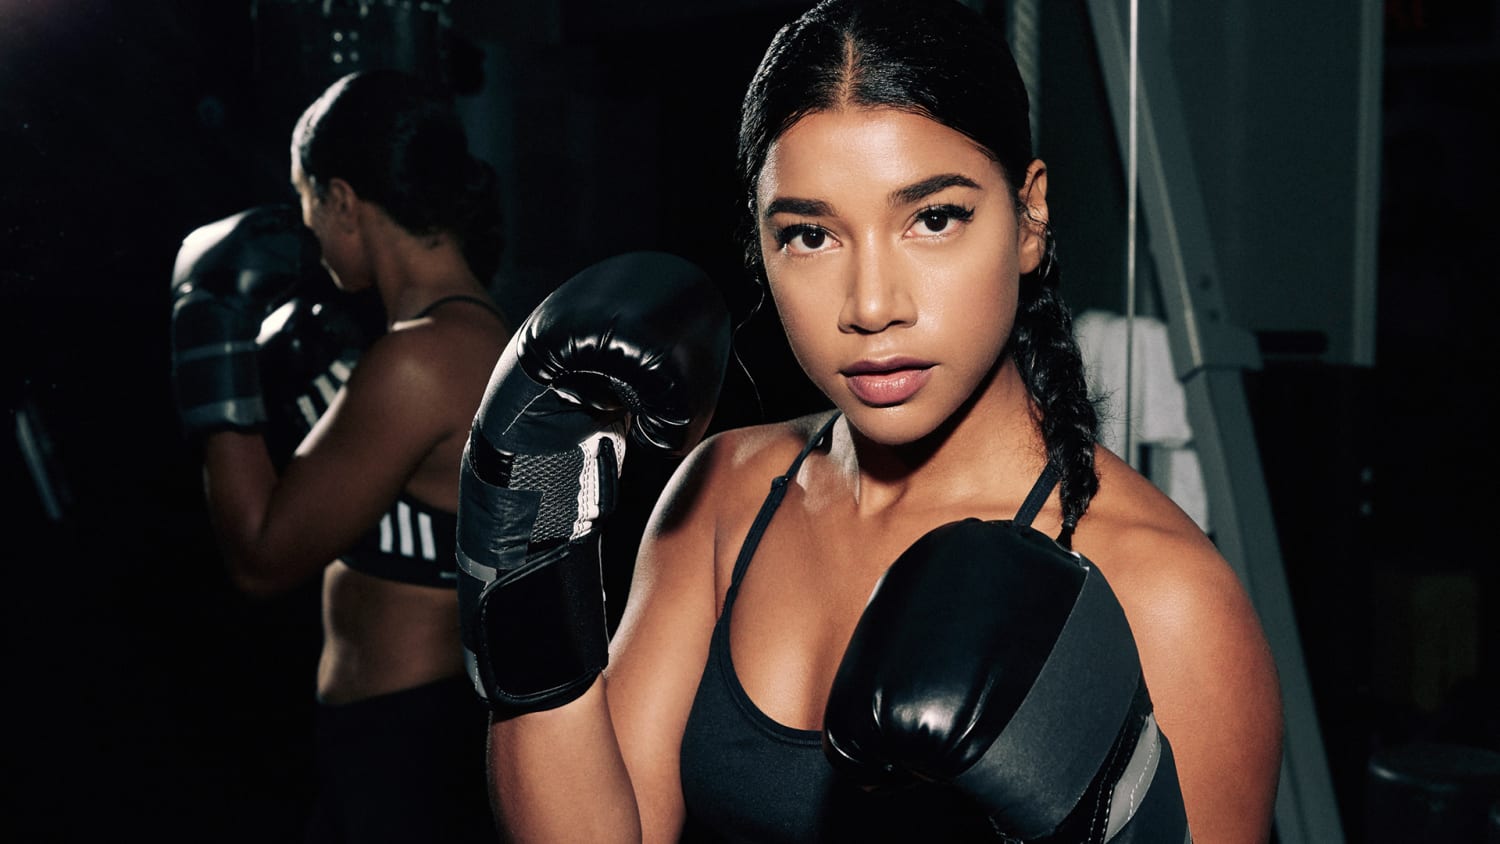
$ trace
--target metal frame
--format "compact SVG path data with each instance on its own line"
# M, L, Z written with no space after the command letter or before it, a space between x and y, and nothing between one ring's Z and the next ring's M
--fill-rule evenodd
M1137 138L1140 207L1157 269L1176 372L1186 391L1189 420L1203 471L1217 546L1244 584L1262 620L1280 677L1285 725L1283 757L1275 810L1275 831L1280 844L1337 844L1344 839L1244 388L1243 371L1260 368L1260 356L1252 335L1227 321L1212 242L1175 81L1163 38L1168 22L1159 1L1137 0L1138 32L1143 33L1136 72ZM1130 75L1127 19L1121 0L1086 0L1122 158L1128 149Z
M1353 334L1349 360L1355 365L1374 366L1376 361L1378 262L1379 175L1381 166L1382 135L1380 127L1382 103L1384 4L1379 0L1362 0L1357 142L1355 156L1356 166L1353 270L1354 296L1352 315Z

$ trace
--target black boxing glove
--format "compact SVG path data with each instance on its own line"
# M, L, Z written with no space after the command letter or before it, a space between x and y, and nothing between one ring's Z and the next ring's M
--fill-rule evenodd
M172 279L172 361L174 389L185 432L192 438L218 430L258 430L266 420L255 341L266 313L289 293L306 267L316 266L319 250L315 237L303 226L299 210L289 205L256 207L195 229L184 239L177 256Z
M825 713L824 752L839 771L870 790L921 781L944 783L973 799L1006 840L1062 842L1181 842L1187 839L1186 818L1170 746L1156 726L1131 630L1112 590L1094 565L1029 527L970 519L941 526L918 539L884 574L861 617L836 674Z
M546 298L518 329L498 361L477 414L462 463L458 521L460 621L466 661L473 686L498 718L555 708L581 696L606 665L608 640L599 547L600 528L611 512L626 435L651 448L682 455L698 442L708 425L722 381L729 347L729 318L719 293L699 269L672 254L645 252L616 256L582 271Z
M384 332L379 299L365 293L353 294L337 290L322 267L316 265L298 281L293 297L271 311L261 322L257 343L257 363L267 417L262 429L268 450L278 470L284 467L304 438L328 408L340 388L348 380L362 352Z

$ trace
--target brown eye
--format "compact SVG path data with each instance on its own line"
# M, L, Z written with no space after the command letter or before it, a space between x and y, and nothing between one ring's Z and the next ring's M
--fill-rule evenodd
M816 226L807 224L794 224L778 231L776 235L777 243L781 248L794 253L808 253L820 251L826 246L829 240L828 231Z
M937 205L919 211L909 233L916 236L944 235L956 231L955 223L968 223L973 217L973 209L954 205Z
M948 228L951 219L949 215L943 211L934 210L925 212L919 215L919 219L925 226L928 231L932 233L938 233Z

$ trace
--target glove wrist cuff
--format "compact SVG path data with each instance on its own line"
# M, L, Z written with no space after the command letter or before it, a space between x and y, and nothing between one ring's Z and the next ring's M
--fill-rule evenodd
M464 630L465 655L474 687L498 719L561 707L582 695L608 663L608 633L596 536L563 545L518 573L503 576L485 584L477 569L483 569L459 549L459 590L479 592L473 602L461 598L461 604L473 608Z

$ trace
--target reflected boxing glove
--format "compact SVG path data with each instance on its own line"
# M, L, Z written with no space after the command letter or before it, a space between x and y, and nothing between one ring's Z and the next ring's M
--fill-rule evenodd
M1187 839L1186 819L1170 746L1156 726L1131 630L1115 595L1096 567L1029 526L969 519L940 527L923 536L893 563L873 591L837 671L825 712L824 749L833 766L866 788L876 789L920 781L944 783L973 799L1006 840L1062 842L1181 842Z
M267 417L262 430L269 453L278 470L285 466L303 439L329 407L336 394L350 376L361 354L384 331L379 299L365 293L353 294L339 291L318 264L298 281L293 297L271 311L261 322L257 343L257 360Z
M612 510L626 432L641 445L679 455L691 449L704 434L717 399L728 354L729 322L723 300L708 278L689 262L665 253L643 252L616 256L582 271L546 298L518 329L498 361L477 414L462 463L458 523L460 620L467 667L475 688L498 718L562 706L582 694L606 665L608 638L599 547L600 527Z
M279 205L256 207L195 229L184 239L177 256L172 279L172 368L175 395L185 431L191 438L219 430L257 430L267 421L255 343L265 314L288 294L307 267L317 266L318 246L314 236L303 226L298 208Z

